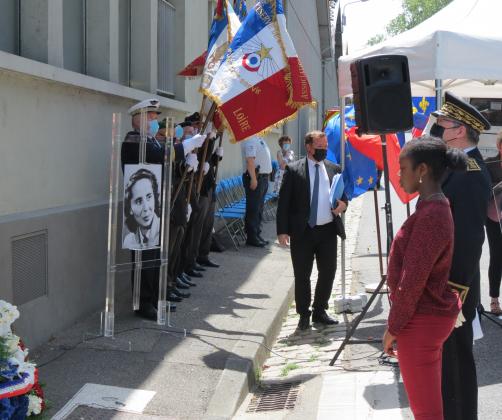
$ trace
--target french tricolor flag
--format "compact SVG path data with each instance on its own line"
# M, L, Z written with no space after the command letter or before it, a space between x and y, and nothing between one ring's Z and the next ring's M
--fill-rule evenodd
M222 62L212 79L208 87L203 89L203 93L216 102L220 115L229 131L231 138L237 142L256 134L264 134L270 129L294 117L300 108L305 105L314 105L308 80L286 28L286 23L281 0L264 0L257 3L249 13L234 37Z
M201 86L201 93L210 86L214 76L217 71L228 48L229 44L241 26L241 23L229 0L218 0L210 31L208 44L207 55L202 75Z

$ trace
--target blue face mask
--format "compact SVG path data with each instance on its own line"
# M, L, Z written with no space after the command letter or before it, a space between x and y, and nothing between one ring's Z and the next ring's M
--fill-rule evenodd
M291 144L289 143L284 143L283 146L282 146L285 151L291 150L290 149Z
M153 137L158 133L159 129L159 122L156 120L151 120L150 122L149 120L149 125L148 134Z
M179 125L178 124L175 128L175 136L177 139L181 139L183 135L183 128Z

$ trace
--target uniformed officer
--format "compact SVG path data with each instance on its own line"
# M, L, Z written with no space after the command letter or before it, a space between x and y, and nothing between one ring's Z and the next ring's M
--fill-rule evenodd
M447 92L443 107L434 113L438 121L431 127L430 134L443 139L449 146L464 150L468 156L468 168L466 172L452 172L446 178L442 186L445 195L449 199L454 221L454 252L450 274L450 285L458 290L463 301L462 313L465 320L461 326L455 329L445 343L443 350L442 381L444 420L477 420L477 384L476 369L473 354L473 333L472 322L475 317L480 298L480 270L479 265L484 239L484 226L490 194L490 182L488 172L477 146L481 132L490 128L490 124L480 112L469 104Z
M254 136L241 143L241 149L243 157L245 170L243 174L243 184L245 189L246 195L245 229L247 237L246 244L252 246L259 247L263 247L269 242L261 237L261 228L263 216L264 201L268 188L269 178L272 171L272 167L270 151L264 139L258 136Z
M139 163L139 155L141 112L144 108L146 112L147 126L147 134L145 162L153 164L163 164L165 143L156 139L159 128L158 117L160 113L160 102L156 99L147 99L132 106L127 112L131 115L133 131L128 132L121 147L121 157L122 165ZM142 262L140 300L140 307L136 314L142 317L153 320L157 320L157 312L160 259L160 248L142 251ZM174 145L174 154L175 162L179 163L185 160L185 156L194 148L198 146L199 142L194 141L190 144L191 149L187 151L183 145ZM168 300L175 285L172 279L168 277ZM132 277L134 280L134 271Z

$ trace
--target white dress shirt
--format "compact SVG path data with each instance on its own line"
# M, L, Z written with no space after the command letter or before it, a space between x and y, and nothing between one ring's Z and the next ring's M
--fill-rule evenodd
M330 194L330 183L324 162L317 162L308 158L307 158L310 183L310 199L312 204L312 202L316 169L314 165L319 164L319 188L318 203L317 220L316 224L317 226L329 223L333 221L333 215L331 211Z
M241 148L243 160L244 171L246 167L246 158L255 157L255 166L258 167L259 165L259 174L270 174L272 171L271 155L267 144L263 138L256 136L254 136L241 142Z

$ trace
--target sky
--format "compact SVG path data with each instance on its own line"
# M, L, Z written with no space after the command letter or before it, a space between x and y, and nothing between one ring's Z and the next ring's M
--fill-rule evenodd
M342 11L345 11L346 19L346 26L344 27L343 38L348 44L349 53L354 52L365 47L368 40L375 35L385 32L386 25L396 16L402 11L402 0L371 0L350 3L355 0L342 0L341 5Z

